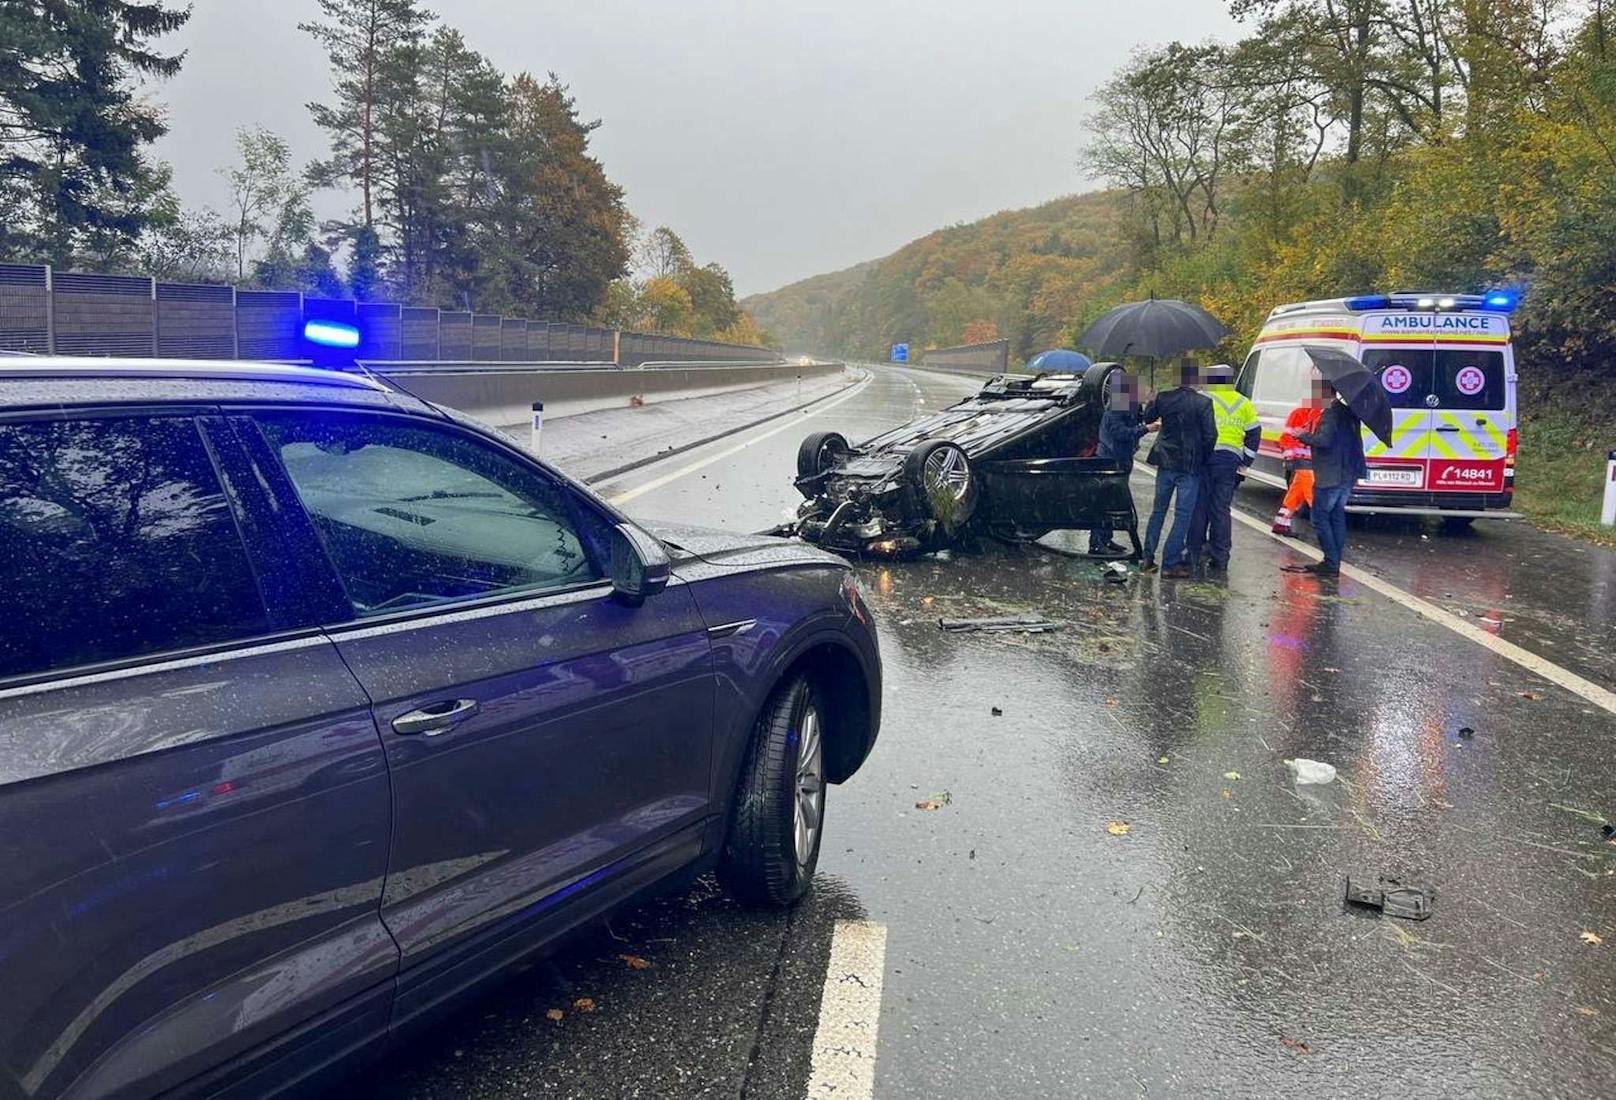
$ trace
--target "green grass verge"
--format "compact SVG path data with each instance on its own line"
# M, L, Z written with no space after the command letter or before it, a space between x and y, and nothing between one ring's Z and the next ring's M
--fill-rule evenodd
M1536 525L1616 547L1616 529L1601 526L1599 520L1608 452L1616 446L1616 380L1582 378L1529 394L1523 377L1521 426L1514 507Z

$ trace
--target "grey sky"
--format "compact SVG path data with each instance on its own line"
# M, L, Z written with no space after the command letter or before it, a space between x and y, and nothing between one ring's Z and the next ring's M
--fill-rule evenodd
M555 70L571 87L585 116L604 120L593 147L643 223L675 227L702 262L716 260L731 270L740 293L758 291L881 255L937 227L1090 187L1076 161L1087 96L1135 45L1226 34L1232 25L1220 0L867 0L840 3L638 0L440 0L431 7L506 72ZM171 107L172 131L158 149L176 168L178 189L188 203L221 206L225 189L213 170L231 159L233 130L241 124L263 124L287 137L300 161L324 154L324 143L303 105L329 91L324 57L295 24L318 13L315 0L195 0L194 18L173 43L190 51L182 74L155 90Z

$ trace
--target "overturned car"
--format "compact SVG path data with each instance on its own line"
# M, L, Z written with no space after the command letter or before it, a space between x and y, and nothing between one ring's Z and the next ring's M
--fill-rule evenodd
M857 554L888 556L933 550L980 532L1007 541L1031 541L1053 530L1107 527L1128 533L1135 559L1140 555L1136 513L1126 474L1111 460L1094 457L1111 374L1122 369L1117 363L1101 363L1079 374L996 375L976 395L854 446L837 432L813 432L799 447L795 485L805 498L795 523L780 530L829 548Z

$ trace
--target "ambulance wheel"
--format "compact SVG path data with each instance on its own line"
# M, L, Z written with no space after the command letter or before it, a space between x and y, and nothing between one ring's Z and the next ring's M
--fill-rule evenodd
M1443 517L1440 522L1440 533L1447 535L1458 535L1468 532L1473 527L1474 517L1465 516Z
M850 453L850 448L844 436L835 432L814 432L806 436L800 444L797 459L798 478L816 477L832 467L836 461Z

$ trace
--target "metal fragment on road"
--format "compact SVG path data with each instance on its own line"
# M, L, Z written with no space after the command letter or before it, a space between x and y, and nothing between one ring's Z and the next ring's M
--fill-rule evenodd
M1039 616L1022 615L966 619L938 619L939 626L942 631L952 633L965 633L969 632L992 633L1014 632L1041 633L1059 630L1064 624Z
M1378 910L1388 916L1417 921L1428 919L1432 914L1436 893L1434 888L1408 885L1394 878L1379 875L1374 886L1355 885L1349 875L1346 881L1345 904Z
M866 1099L873 1095L874 1076L887 927L868 921L838 921L834 926L817 1028L814 1036L810 1076L806 1096Z

